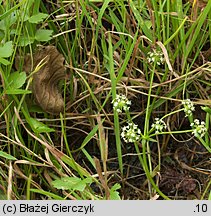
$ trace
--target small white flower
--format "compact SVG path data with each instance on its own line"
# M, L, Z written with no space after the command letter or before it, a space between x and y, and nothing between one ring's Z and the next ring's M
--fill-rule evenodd
M118 103L116 102L114 102L113 106L116 107L118 106Z
M116 95L116 98L112 101L113 105L113 109L114 109L119 113L123 112L122 111L122 110L127 111L130 109L131 101L127 99L128 98L124 95Z
M155 123L152 124L152 128L156 129L155 130L156 135L157 134L163 131L163 129L166 129L167 128L166 124L162 119L156 118L155 119Z
M116 109L118 113L121 113L122 111L123 110L116 108L118 109Z
M139 140L140 139L141 131L138 127L138 125L137 125L132 122L128 122L128 125L123 127L122 129L121 136L123 140L127 143L131 142L135 142Z
M191 116L193 111L195 111L195 108L193 102L192 103L190 99L185 99L187 100L182 101L182 103L184 107L185 117L190 116Z
M164 63L165 61L164 56L163 58L163 53L161 51L153 50L152 52L148 52L147 55L147 60L149 63L156 62L157 65L160 65Z
M195 119L193 124L192 122L190 125L193 129L192 135L193 133L195 137L199 136L202 137L206 134L207 130L207 128L205 126L205 122L203 121L202 120L200 124L200 121L197 119Z

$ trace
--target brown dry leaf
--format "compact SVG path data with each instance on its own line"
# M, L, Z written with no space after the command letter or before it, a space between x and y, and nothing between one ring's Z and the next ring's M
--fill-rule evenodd
M107 182L103 176L101 167L100 162L98 158L94 157L94 160L98 176L99 176L99 179L105 191L107 201L108 200L110 199L110 194L109 189L107 183Z
M58 88L58 82L65 78L65 74L64 59L63 55L59 53L55 46L41 46L33 55L27 54L24 58L23 70L28 73L32 71L42 62L42 66L39 71L34 73L33 76L32 87L32 91L36 100L37 104L45 111L52 114L57 114L63 111L64 107L64 101L61 93ZM18 65L16 61L16 67ZM33 64L32 61L32 56L33 58Z

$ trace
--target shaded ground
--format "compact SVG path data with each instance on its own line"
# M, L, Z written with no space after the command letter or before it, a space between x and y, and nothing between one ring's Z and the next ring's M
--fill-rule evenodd
M175 136L160 136L158 144L154 143L151 144L151 160L153 169L159 165L159 159L160 161L160 171L158 168L155 179L162 192L172 199L186 200L187 199L200 199L210 180L211 176L210 169L211 171L211 166L210 155L204 147L190 134L180 134ZM123 143L122 147L123 151L124 176L123 179L120 175L115 142L112 130L109 134L108 155L107 168L109 175L109 185L113 185L118 182L122 186L120 194L125 199L149 199L149 188L147 179L141 166L133 144L127 144ZM101 159L99 148L96 143L91 143L87 144L86 149L92 156ZM92 165L87 161L82 153L75 153L74 158L83 166L92 172ZM189 123L184 121L184 116L178 116L180 124L180 127L175 122L171 122L171 128L175 130L176 126L180 128L180 130L188 127ZM72 149L76 148L73 143L80 143L80 139L83 139L81 134L79 132L69 138L73 144ZM139 116L137 123L141 126L144 119ZM208 194L204 194L204 198L207 198ZM95 174L96 170L93 170L93 174ZM97 191L97 187L93 187ZM159 151L161 156L159 157ZM154 193L152 189L152 194Z

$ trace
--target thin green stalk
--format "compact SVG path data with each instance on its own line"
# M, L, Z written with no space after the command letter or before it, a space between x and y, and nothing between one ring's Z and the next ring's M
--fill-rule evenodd
M144 158L144 154L143 152L143 157L142 159L141 153L139 149L139 147L137 143L135 143L135 148L138 155L138 157L147 177L147 178L152 185L153 187L157 192L160 196L167 200L170 200L170 198L165 195L165 194L161 192L157 185L155 183L151 176L151 175L148 168L147 163L143 160L145 160ZM142 145L147 145L143 142L146 142L145 138L144 140L143 138Z
M116 143L117 153L119 165L120 171L123 176L123 170L122 153L121 144L120 133L119 118L118 113L115 109L114 112L114 128ZM117 78L116 78L114 70L113 51L112 43L110 33L109 35L109 70L111 81L111 85L112 99L114 100L116 97L116 90Z
M28 200L30 200L30 194L31 182L31 178L32 178L31 174L30 174L27 180L27 186L26 191L27 189L26 198Z
M146 175L148 179L152 185L155 189L156 191L158 188L159 187L154 187L156 185L153 180L151 176L152 169L151 160L151 156L149 150L150 152L149 142L147 136L148 138L149 128L149 121L152 108L151 110L150 108L151 94L153 82L154 74L156 63L157 62L155 62L152 70L150 76L150 86L148 94L147 106L146 111L145 120L144 129L144 133L142 143L143 160L143 164ZM146 148L147 150L147 157L146 154ZM147 161L148 158L148 163ZM148 168L149 165L149 170Z

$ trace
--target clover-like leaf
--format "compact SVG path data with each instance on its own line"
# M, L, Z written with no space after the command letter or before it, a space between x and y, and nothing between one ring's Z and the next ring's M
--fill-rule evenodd
M16 89L21 88L24 84L26 80L26 73L24 72L14 72L13 74L12 72L8 79L9 84L11 89Z
M110 199L113 200L120 200L121 199L119 195L119 192L117 190L121 188L121 185L117 183L115 185L114 184L110 190Z
M11 56L13 52L13 45L12 41L10 41L6 42L3 46L0 47L0 57L5 58L7 58Z
M8 29L10 27L14 24L16 23L18 15L17 17L17 11L15 11L13 12L9 15L8 16L7 18L1 20L0 23L0 29L6 32Z
M35 15L34 15L29 18L29 22L32 23L36 23L36 24L41 22L49 15L44 13L39 13Z
M36 31L35 38L37 41L44 42L51 40L53 31L51 30L40 29Z
M35 38L34 37L30 37L20 36L19 42L19 46L25 47L26 46L32 44L35 40Z

